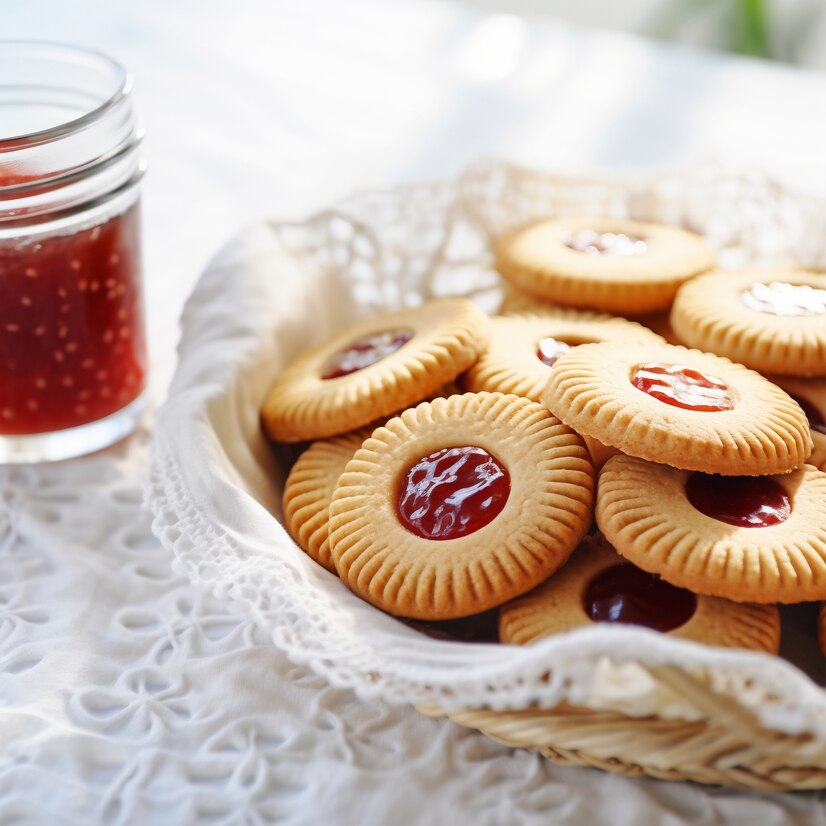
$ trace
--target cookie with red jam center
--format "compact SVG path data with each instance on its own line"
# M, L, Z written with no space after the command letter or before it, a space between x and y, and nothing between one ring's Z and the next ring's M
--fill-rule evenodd
M396 616L427 620L443 620L478 614L536 586L565 561L590 526L594 471L581 438L535 402L512 395L479 392L421 403L378 428L349 462L336 488L330 510L330 550L338 573L351 590L374 605Z
M727 359L677 346L606 342L583 345L560 356L552 370L542 398L548 409L576 431L629 455L680 468L724 475L763 475L793 470L810 455L812 448L809 427L803 410L787 393L757 373Z
M614 456L607 461L599 476L596 515L601 531L620 554L644 570L655 573L670 583L703 594L756 603L793 603L826 598L826 474L807 464L789 473L771 476L724 476L685 471L627 456Z
M695 279L681 287L675 299L671 314L671 323L680 340L687 345L719 354L759 371L798 376L826 376L826 275L807 272L754 270L739 272L711 272Z
M292 442L323 438L348 432L395 413L432 395L475 362L489 340L489 318L466 299L445 299L428 302L417 308L388 313L353 325L321 345L306 352L286 368L274 382L262 407L261 418L267 432L275 441Z
M550 375L551 368L561 356L573 348L583 344L606 341L647 343L657 345L665 344L662 338L641 325L610 315L562 309L549 309L541 313L503 316L491 318L491 337L488 347L475 364L459 378L459 383L464 389L474 392L484 391L513 393L539 402Z
M777 654L780 638L780 621L777 606L742 604L712 596L700 595L672 584L627 562L599 534L583 540L566 565L536 589L500 608L500 641L524 645L546 636L593 625L632 625L717 646L754 649Z
M783 389L801 407L807 419L813 444L813 450L807 462L826 472L826 377L806 378L787 376L769 375L768 378Z
M677 227L613 218L581 217L544 220L506 235L495 245L496 268L510 284L541 299L563 306L588 308L621 314L655 312L669 307L679 286L688 279L714 266L714 252L700 236Z

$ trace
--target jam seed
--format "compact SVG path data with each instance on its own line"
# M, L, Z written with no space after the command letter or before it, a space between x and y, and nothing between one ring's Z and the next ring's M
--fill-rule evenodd
M114 253L109 256L109 265L113 267L117 266L120 260L119 254Z
M0 415L7 419L12 419L14 416L14 411L10 408L4 408L0 411Z
M111 343L114 339L114 334L112 330L106 329L103 334L102 339L105 343Z
M81 264L80 260L76 259L74 259L70 261L70 268L75 271L79 271L80 270L82 265Z
M26 307L32 306L32 299L28 296L22 296L20 300L20 303L24 306L28 306Z
M108 386L104 386L99 390L101 398L109 398L111 395L111 388Z
M19 325L13 323L10 323L6 324L6 330L9 332L18 332L20 328Z
M87 405L79 404L74 406L74 411L76 415L81 416L86 415L87 411Z
M38 409L39 405L37 401L33 399L29 399L26 403L26 406L29 411L35 411Z
M55 360L60 363L64 362L65 357L63 353L59 351L55 351L54 356Z
M96 376L97 380L102 382L106 380L108 376L108 371L102 369L96 372Z
M122 308L118 311L117 316L120 321L125 321L127 318L128 314L126 310L127 309Z
M66 289L61 287L57 289L57 293L60 298L66 298L68 294L68 293Z
M64 314L69 312L70 307L69 304L65 303L60 305L60 309L59 307L60 312Z
M46 331L46 327L42 325L40 325L34 329L34 333L36 336L40 336L44 335Z
M41 377L39 377L34 380L34 384L36 388L42 390L47 387L47 383L45 379Z
M66 338L68 334L68 327L64 325L59 325L58 330L58 337L62 339Z
M38 272L37 268L33 267L26 267L24 271L25 276L29 278L35 278L38 276Z
M94 360L91 358L85 358L81 363L81 367L84 369L91 369L94 365Z
M119 331L119 336L123 339L128 339L131 334L130 326L124 325L126 326L121 327Z
M111 289L115 287L117 283L116 279L110 277L104 281L104 286L111 290Z
M69 342L64 346L65 351L70 353L75 352L78 348L77 342Z
M85 388L84 390L80 391L77 395L78 400L82 402L89 400L91 396L91 392Z
M68 388L74 387L74 379L70 376L64 376L61 380L62 385Z
M93 292L93 293L98 291L100 287L100 282L95 280L91 282L90 287L91 292Z
M77 283L77 287L79 291L83 292L88 289L88 280L84 279L80 279Z

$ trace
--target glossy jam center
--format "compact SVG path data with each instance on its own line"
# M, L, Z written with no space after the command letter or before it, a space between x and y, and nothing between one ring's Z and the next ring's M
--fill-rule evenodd
M672 585L630 564L619 564L600 571L588 584L585 590L583 601L586 613L592 621L639 625L663 632L671 631L685 624L695 613L697 601L695 595L689 591Z
M465 446L442 449L417 461L403 476L397 504L397 513L402 524L415 535L432 540L448 540L468 535L490 523L502 510L511 491L508 471L492 456L481 447Z
M376 363L399 349L413 337L413 331L404 329L377 333L354 341L348 347L332 356L325 365L322 372L322 379L333 379L348 375Z
M565 343L557 340L551 337L547 337L542 339L538 342L536 355L545 365L552 366L561 355L571 349L571 345Z
M686 495L692 506L707 516L734 526L752 528L766 527L779 524L786 520L791 512L791 502L784 489L770 477L731 477L693 473L686 482Z
M718 378L706 375L688 366L657 363L648 363L640 366L634 371L631 381L634 387L667 404L689 410L701 412L716 412L734 409L735 404L733 397L727 385Z
M806 285L797 285L779 282L772 282L768 284L754 283L740 295L741 302L750 309L758 312L781 316L810 316L826 314L826 290L814 288Z
M808 420L810 428L821 433L826 434L826 420L821 412L808 400L798 396L792 395L792 397L802 409Z
M647 252L648 246L644 240L621 233L605 232L601 233L586 229L571 234L563 241L567 247L575 251L590 254L613 257L642 255Z

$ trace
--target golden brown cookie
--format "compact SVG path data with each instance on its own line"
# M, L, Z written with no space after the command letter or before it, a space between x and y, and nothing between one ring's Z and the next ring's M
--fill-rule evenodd
M540 314L548 310L559 309L551 302L540 299L506 282L504 283L503 296L499 309L499 315L506 315L526 313Z
M660 575L668 582L700 593L756 603L790 603L826 599L826 474L807 464L788 474L762 477L723 477L683 471L628 456L611 457L600 472L597 499L597 522L605 537L618 552L643 569Z
M544 220L509 234L499 240L495 250L496 268L507 281L532 295L565 306L584 307L620 314L642 314L669 308L680 283L714 266L714 252L700 236L679 228L614 218L581 217Z
M672 309L671 323L679 338L687 345L719 354L759 371L802 376L826 375L826 275L803 272L770 273L758 271L718 272L703 275L680 288Z
M627 454L686 469L729 475L760 475L790 471L806 459L812 450L808 425L802 409L782 390L757 373L720 357L676 346L607 342L580 346L560 356L553 369L542 400L552 412L573 429Z
M283 499L285 525L297 544L314 560L332 572L336 572L329 550L328 531L329 507L338 480L347 464L371 433L370 429L365 428L357 431L313 443L295 462L285 484Z
M330 510L330 547L340 577L355 593L388 613L418 619L448 619L480 613L534 587L563 563L590 526L594 472L581 438L533 401L510 395L482 393L441 398L408 410L375 431L350 462L338 483Z
M793 398L801 407L808 420L814 449L807 461L822 470L826 470L826 377L802 378L787 376L770 375L766 377L779 386Z
M602 341L633 341L658 345L665 343L663 339L643 326L618 317L566 309L548 309L540 315L530 314L502 316L491 319L492 334L488 348L474 365L460 377L459 383L466 390L474 392L484 391L513 393L539 402L550 375L551 367L560 355L578 345Z
M487 345L489 336L489 318L466 299L445 299L426 303L419 307L386 314L355 324L297 359L276 379L263 405L262 420L267 431L274 440L289 442L320 438L350 431L409 406L436 392L474 362Z
M543 637L599 622L640 625L675 636L718 646L753 649L777 654L780 640L780 621L777 606L741 604L711 596L699 595L675 586L630 564L616 553L600 535L585 538L564 567L533 591L503 606L500 610L500 641L523 645Z

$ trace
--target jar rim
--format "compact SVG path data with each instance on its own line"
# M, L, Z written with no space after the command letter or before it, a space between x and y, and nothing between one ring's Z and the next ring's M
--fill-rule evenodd
M6 136L0 135L0 153L11 151L22 146L33 146L61 139L67 135L78 131L97 121L130 95L132 87L132 76L119 62L98 50L57 42L29 40L0 40L0 57L9 52L31 50L42 55L76 61L80 59L110 73L113 81L113 91L105 100L87 112L62 123L42 129Z

